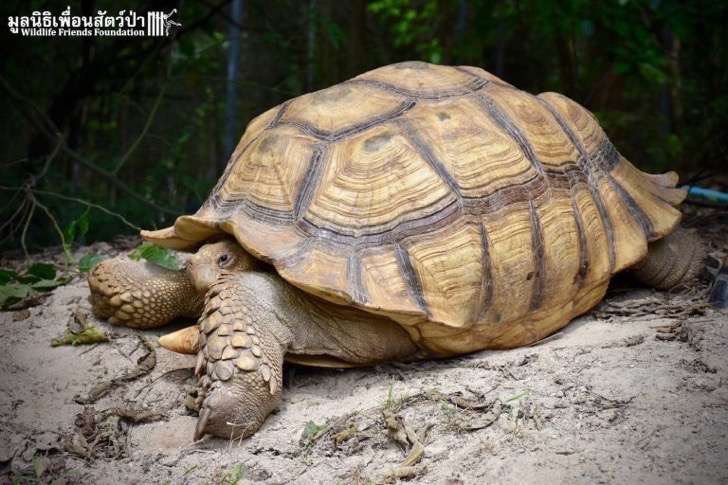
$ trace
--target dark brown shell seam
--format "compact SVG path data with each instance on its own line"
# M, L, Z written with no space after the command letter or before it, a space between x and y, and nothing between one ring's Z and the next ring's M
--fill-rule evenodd
M404 97L402 103L391 111L358 124L334 131L321 130L301 120L282 120L289 103L284 103L268 126L290 125L320 141L314 148L312 158L296 195L293 211L267 208L242 197L225 201L217 194L234 167L235 161L231 161L206 204L217 210L220 220L240 209L251 217L274 224L295 225L297 231L307 237L306 241L280 263L287 265L303 257L309 251L312 237L320 240L316 243L352 246L347 264L347 276L353 299L358 303L367 302L357 250L366 247L393 244L399 268L416 303L425 314L429 313L420 282L403 241L409 236L434 231L465 215L476 216L491 213L510 205L521 204L528 206L531 219L534 267L531 309L538 308L541 303L544 281L544 258L543 235L538 208L551 197L551 190L569 190L578 235L579 269L575 279L580 283L588 271L588 257L584 225L574 199L574 188L583 183L587 187L596 208L607 238L610 270L614 268L616 258L614 229L601 196L594 183L604 177L648 237L654 237L650 220L632 197L610 174L619 161L619 153L606 138L594 153L588 154L581 141L555 108L544 99L534 96L549 112L578 153L577 160L564 164L560 169L546 169L536 154L527 137L510 119L486 89L492 82L460 68L474 80L463 88L430 92L413 92L384 82L355 78L346 83L365 85ZM409 143L450 189L456 200L425 216L406 220L407 213L401 214L400 221L385 227L381 225L357 226L354 232L342 233L338 227L329 227L309 221L305 215L320 182L325 168L329 143L354 135L387 122L395 122ZM481 197L468 197L463 195L457 183L404 115L414 107L419 99L437 99L469 95L482 110L518 147L537 175L525 182L510 184ZM479 313L484 313L492 296L489 279L490 263L487 234L481 223L479 227L483 248L483 280ZM255 137L237 154L238 160L255 141ZM495 83L504 88L516 89L504 84Z

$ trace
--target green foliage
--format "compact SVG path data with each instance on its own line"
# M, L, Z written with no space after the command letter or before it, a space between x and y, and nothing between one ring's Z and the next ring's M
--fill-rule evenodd
M325 15L319 16L319 23L329 42L337 49L343 46L346 39L346 35L342 29L331 17Z
M641 168L656 171L678 169L683 174L703 168L725 171L728 133L728 51L728 2L701 0L682 2L675 0L552 1L532 0L380 0L337 2L332 0L267 2L254 0L244 2L241 69L236 88L239 133L251 119L292 97L337 83L371 68L410 59L480 67L529 92L555 91L565 93L595 113L620 152ZM61 42L13 35L4 40L3 80L20 94L0 115L0 158L3 162L3 193L11 202L0 207L2 226L3 249L16 248L24 232L30 251L58 243L59 235L40 206L30 212L25 190L30 187L61 227L67 254L73 246L137 231L119 222L120 214L137 226L151 228L169 225L178 215L195 212L215 184L229 155L222 146L227 83L228 21L222 11L212 14L210 2L186 2L179 12L185 26L175 39L68 38ZM56 144L37 129L51 124L83 162L62 149L42 172ZM41 8L58 14L66 4L44 3ZM146 3L132 0L124 8L146 10ZM102 175L113 171L124 160L115 180ZM99 10L111 8L108 0L100 0ZM87 210L97 203L110 211Z
M20 283L9 283L0 286L0 308L5 309L9 306L27 297L31 294L32 288L28 285Z
M79 261L78 266L80 272L85 273L89 272L95 266L105 258L99 255L92 254L88 254L83 256Z
M24 281L29 282L37 282L43 280L52 280L56 278L57 272L55 266L49 263L35 262L26 271L26 276L24 277Z
M90 223L89 218L89 213L90 209L87 207L77 219L72 220L70 224L67 225L63 231L66 243L69 247L72 242L83 239L88 232Z
M136 248L128 255L131 259L136 260L143 259L162 267L171 270L179 270L180 268L174 252L166 248L155 245L151 243L145 242Z
M385 407L386 409L390 409L394 407L394 401L395 403L393 392L393 386L391 383L388 388L387 397L386 401L385 402Z
M18 278L18 274L14 271L5 269L0 269L0 285L5 285Z
M49 263L36 262L28 267L24 272L20 273L6 269L0 269L0 309L5 309L14 304L37 293L51 290L67 282L67 278L58 274L56 267Z
M313 440L320 432L326 428L325 424L320 425L312 421L308 421L305 426L300 439L301 443L307 443Z
M388 388L386 402L385 400L384 407L386 409L395 412L399 411L402 407L404 403L403 397L397 398L394 395L394 391L393 386L391 383Z
M244 473L245 469L243 464L238 463L232 466L222 478L220 482L218 482L222 485L237 485L244 477Z
M104 343L109 341L108 336L100 329L94 326L87 326L78 333L74 333L69 330L67 330L63 337L51 339L51 346L54 347L69 345L73 346L82 345L89 345L99 343Z
M369 3L368 7L371 12L379 15L391 23L390 28L393 38L393 43L396 48L407 47L413 48L421 59L434 63L442 62L443 51L438 38L432 38L432 30L438 15L438 0L419 1L413 0L376 0Z

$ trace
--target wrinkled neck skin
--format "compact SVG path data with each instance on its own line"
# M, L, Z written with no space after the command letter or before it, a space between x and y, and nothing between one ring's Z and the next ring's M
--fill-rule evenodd
M187 273L192 285L200 291L206 293L206 300L214 299L216 294L231 295L229 299L222 297L223 305L228 307L225 314L231 322L235 319L254 322L261 331L272 332L289 360L301 363L332 366L338 365L351 366L366 365L394 359L408 358L417 353L417 349L407 333L400 325L385 317L371 314L349 306L331 303L295 288L271 268L263 264L246 251L235 240L225 239L203 245L187 262Z
M253 321L270 322L269 328L275 333L277 328L280 335L275 335L293 361L304 363L310 360L320 365L319 359L307 359L306 356L313 357L325 356L332 366L338 361L345 366L369 365L392 360L409 360L426 357L413 342L405 330L397 323L385 317L374 315L355 308L334 304L308 294L291 285L274 272L266 273L257 271L248 273L242 278L237 278L234 284L240 284L238 291L243 297ZM233 279L234 275L228 273L221 275L221 279Z

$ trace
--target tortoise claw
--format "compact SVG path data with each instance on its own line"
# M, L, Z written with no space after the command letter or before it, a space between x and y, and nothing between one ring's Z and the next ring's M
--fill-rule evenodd
M193 438L195 442L200 440L205 435L205 431L209 418L211 414L211 409L208 407L203 407L200 412L198 421L195 430Z
M159 344L164 348L171 351L184 354L195 354L198 352L199 344L199 330L197 324L165 335L159 338Z
M198 378L202 376L202 371L206 364L204 356L204 354L200 352L197 359L194 371L194 375Z

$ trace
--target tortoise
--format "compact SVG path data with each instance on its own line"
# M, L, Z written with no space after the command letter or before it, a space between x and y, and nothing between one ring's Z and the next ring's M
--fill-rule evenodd
M600 302L613 275L628 268L645 284L662 289L689 282L700 268L704 250L697 235L679 227L681 212L676 208L685 197L674 172L654 175L639 171L615 149L591 113L571 99L557 93L527 94L480 68L408 62L381 67L331 87L289 100L251 120L211 195L194 215L182 215L170 228L141 232L143 239L176 250L192 252L184 271L174 272L120 257L102 262L88 276L94 313L117 324L141 328L161 325L182 315L199 317L197 326L160 338L161 345L176 351L196 352L200 411L194 439L206 434L235 438L253 435L281 399L283 361L326 367L365 366L387 361L450 357L485 349L504 349L531 344L553 333Z

